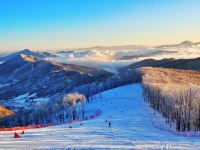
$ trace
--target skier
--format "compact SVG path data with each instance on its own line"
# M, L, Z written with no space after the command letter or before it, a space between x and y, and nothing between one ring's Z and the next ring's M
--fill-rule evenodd
M111 129L111 122L109 122L109 126Z

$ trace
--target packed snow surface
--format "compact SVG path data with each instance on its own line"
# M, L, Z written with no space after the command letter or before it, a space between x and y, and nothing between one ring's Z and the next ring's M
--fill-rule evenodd
M133 84L106 91L100 94L96 95L94 100L86 105L86 110L100 109L103 113L97 118L82 122L84 124L76 123L72 124L73 128L72 129L68 128L70 124L45 128L26 130L24 135L21 135L21 139L13 139L13 132L0 132L0 149L6 150L7 149L81 149L151 149L186 149L191 150L200 148L200 138L196 138L179 136L170 132L156 128L152 123L152 119L154 118L154 112L144 100L142 93L142 86L139 84ZM109 122L111 122L111 129L109 126ZM157 120L158 123L163 120ZM22 131L18 131L19 134Z

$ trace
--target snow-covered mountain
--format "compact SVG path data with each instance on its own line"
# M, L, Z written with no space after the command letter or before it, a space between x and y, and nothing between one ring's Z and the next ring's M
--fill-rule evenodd
M0 105L2 104L5 106L15 106L15 100L11 101L12 104L8 101L14 98L25 94L27 98L26 102L29 104L28 96L34 94L35 97L46 97L51 96L58 93L66 92L71 90L75 87L84 84L96 81L105 79L113 74L100 69L71 64L65 64L57 62L52 61L52 62L44 60L42 57L34 57L37 56L44 56L36 53L26 50L15 55L11 54L7 58L9 57L9 59L0 65ZM22 108L27 104L21 99L22 103ZM28 54L30 55L25 55L25 53Z
M0 64L4 63L5 62L13 59L14 57L22 55L28 55L40 58L53 57L54 57L54 55L48 52L35 52L28 49L23 49L25 50L21 50L16 52L9 53L11 52L5 53L5 52L1 54L0 52Z

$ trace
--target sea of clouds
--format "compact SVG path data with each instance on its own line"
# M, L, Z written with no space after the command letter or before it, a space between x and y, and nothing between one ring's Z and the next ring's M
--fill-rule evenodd
M195 58L200 57L200 44L195 44L197 45L182 45L162 47L146 48L141 48L130 50L123 49L119 50L112 50L106 49L98 50L92 49L67 51L57 52L54 57L50 57L46 58L47 60L56 61L64 63L81 65L83 66L94 67L104 69L112 72L116 72L118 68L146 59L162 59L167 58L184 59ZM131 58L127 59L123 58L127 56L131 56Z

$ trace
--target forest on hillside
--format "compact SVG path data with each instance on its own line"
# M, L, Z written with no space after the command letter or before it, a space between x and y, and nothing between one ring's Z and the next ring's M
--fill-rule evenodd
M169 123L170 127L175 124L177 131L189 131L191 130L196 131L200 131L200 72L192 71L187 71L172 69L154 68L148 67L150 68L142 68L141 70L144 74L142 79L144 90L144 94L146 101L150 103L150 106L162 114L165 118L167 123Z

